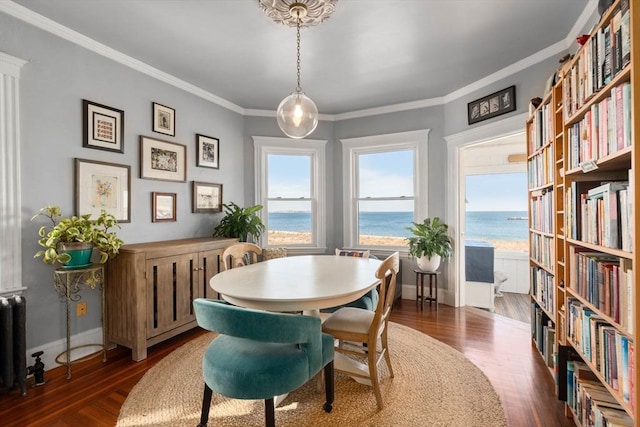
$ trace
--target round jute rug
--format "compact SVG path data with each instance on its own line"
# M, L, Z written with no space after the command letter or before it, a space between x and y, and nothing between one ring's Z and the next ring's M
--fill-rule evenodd
M483 373L458 351L424 334L404 326L391 323L389 333L391 355L395 378L390 378L384 362L380 363L381 389L385 407L378 412L372 387L362 385L347 377L337 375L335 383L335 400L332 412L327 414L322 409L325 397L324 391L318 391L317 381L312 381L290 394L276 409L276 422L277 426L452 426L505 427L506 423L502 406L496 393ZM117 427L150 426L196 426L200 415L203 387L201 372L201 359L205 349L215 335L209 334L197 338L176 350L148 371L130 393L121 409ZM264 401L233 400L214 394L209 419L210 426L264 426Z

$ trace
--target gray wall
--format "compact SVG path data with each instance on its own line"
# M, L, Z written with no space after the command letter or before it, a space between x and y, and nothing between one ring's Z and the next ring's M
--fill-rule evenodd
M66 325L63 305L58 300L52 284L52 268L32 256L38 250L37 231L42 222L30 222L30 217L46 204L58 204L65 214L74 214L74 158L98 160L131 166L132 213L130 223L123 223L119 235L127 243L191 237L209 236L222 214L191 214L191 181L222 183L224 200L245 203L245 178L241 160L245 157L243 138L244 120L242 116L126 67L5 15L0 13L1 51L29 61L23 68L21 76L23 255L23 285L29 287L25 294L28 304L27 332L29 348L65 337ZM139 135L185 144L187 148L187 182L173 182L139 179ZM82 98L123 110L125 114L124 154L82 147ZM151 223L151 195L153 191L178 193L177 223ZM195 167L196 153L195 136L196 132L220 139L220 170ZM100 326L100 304L99 291L82 291L82 298L88 302L88 316L79 318L72 314L71 325L73 334ZM152 132L151 112L154 101L176 109L176 136L172 137Z
M28 346L32 348L65 337L64 306L59 302L53 288L51 267L31 258L38 249L36 233L39 225L28 220L45 204L59 204L64 213L73 214L74 202L73 159L77 157L129 165L132 171L132 222L123 224L119 235L128 243L210 235L222 215L191 214L191 180L223 183L224 200L246 205L255 203L254 181L253 136L283 136L273 118L242 116L173 87L0 13L0 51L30 61L23 68L21 81L22 137L23 278L28 304ZM466 103L515 83L517 94L517 114L527 110L529 98L541 95L545 80L558 65L554 58L445 105L389 114L332 122L322 121L310 139L327 139L327 245L329 249L342 246L342 164L340 139L429 128L428 215L445 217L447 160L444 136L466 130ZM82 147L82 98L125 110L125 154L113 153ZM187 183L180 183L139 179L139 138L140 134L187 145ZM176 192L178 199L177 223L151 223L151 195L152 191ZM195 167L195 133L220 138L220 170ZM171 137L151 132L151 105L154 101L176 108L176 137ZM82 297L89 302L89 315L81 318L72 317L72 333L78 333L100 326L99 292L87 292ZM415 283L410 263L404 263L403 283Z

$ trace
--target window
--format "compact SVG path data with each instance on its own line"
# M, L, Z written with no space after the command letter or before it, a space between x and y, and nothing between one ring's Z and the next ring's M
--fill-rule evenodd
M427 156L426 149L428 130L417 131L341 140L343 145L344 175L344 247L376 247L392 249L406 249L407 242L404 238L410 234L405 228L411 226L411 221L421 221L426 216L427 186Z
M260 216L268 229L261 243L268 247L286 247L292 249L298 248L303 252L313 252L318 249L324 252L326 244L325 195L324 185L325 179L325 149L326 141L312 140L295 141L290 139L265 137L254 137L256 172L256 201L264 206Z

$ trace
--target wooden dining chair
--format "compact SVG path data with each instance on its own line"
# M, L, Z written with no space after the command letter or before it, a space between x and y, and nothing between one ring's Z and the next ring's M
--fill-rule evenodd
M223 252L222 258L224 271L233 268L244 266L250 263L254 263L258 262L258 255L262 255L262 249L258 246L252 243L241 242L230 246Z
M330 334L339 342L335 350L344 354L358 357L367 361L368 369L368 375L349 371L336 370L352 377L366 378L371 381L379 410L383 409L383 401L380 390L378 368L380 362L384 357L391 377L394 376L390 358L388 343L388 325L390 312L394 301L396 278L399 267L399 253L395 252L384 260L376 272L376 277L380 280L378 301L375 311L352 307L341 308L329 316L323 324L323 332ZM378 341L379 337L381 341L381 346L378 350Z

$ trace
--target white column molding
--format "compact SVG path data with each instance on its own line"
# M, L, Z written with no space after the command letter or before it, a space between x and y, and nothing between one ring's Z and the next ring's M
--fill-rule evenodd
M22 285L21 209L20 138L20 122L19 87L20 69L27 62L4 53L0 52L0 243L0 295L18 294L25 289Z

